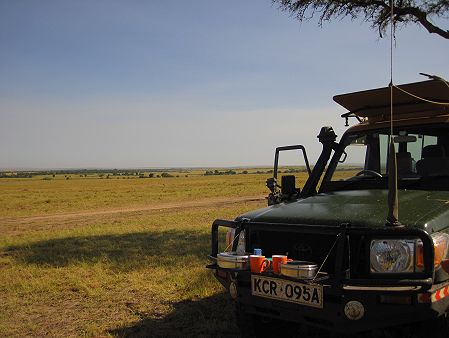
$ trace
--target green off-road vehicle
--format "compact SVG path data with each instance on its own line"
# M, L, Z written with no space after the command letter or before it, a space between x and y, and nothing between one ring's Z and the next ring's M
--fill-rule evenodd
M273 178L266 181L271 192L268 197L268 207L243 214L233 221L215 220L212 226L212 264L208 265L219 282L225 286L236 303L237 321L243 333L263 334L274 327L278 330L291 325L321 328L326 332L356 334L366 331L381 332L390 327L419 327L431 337L449 337L447 318L449 306L449 88L447 82L435 80L393 86L393 126L391 130L390 86L382 88L334 96L334 100L349 111L341 116L347 121L353 117L356 124L348 128L337 144L337 137L331 127L323 127L318 136L323 149L314 167L310 168L304 147L299 145L276 148ZM295 186L295 176L285 174L278 179L278 162L279 152L297 149L304 158L307 180L302 188ZM393 159L396 163L397 205L387 202L392 191ZM255 253L266 256L260 271L252 270L250 255ZM227 246L221 242L221 227L228 228L228 248L220 253L218 248ZM275 269L273 255L288 256ZM400 217L394 221L388 220L392 206ZM395 145L396 158L388 145L391 139Z

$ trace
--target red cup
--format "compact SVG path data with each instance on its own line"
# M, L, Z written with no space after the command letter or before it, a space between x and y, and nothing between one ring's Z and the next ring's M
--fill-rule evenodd
M278 274L280 274L280 265L282 264L286 264L288 260L287 256L285 255L273 255L272 258L272 265L273 273Z
M259 255L250 255L250 268L251 272L257 273L261 273L265 271L270 267L271 263L268 259L265 258L265 256Z

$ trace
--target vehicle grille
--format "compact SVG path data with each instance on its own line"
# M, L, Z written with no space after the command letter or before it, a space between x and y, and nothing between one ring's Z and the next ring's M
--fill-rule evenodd
M265 257L270 257L273 255L287 255L289 259L309 261L316 263L320 267L327 255L328 257L321 271L331 274L335 274L335 269L337 245L330 251L337 239L337 235L304 233L292 232L282 232L262 230L258 230L254 229L250 234L248 241L250 252L253 252L254 248L261 248ZM342 264L342 269L347 270L349 266L349 245L345 244L345 252Z

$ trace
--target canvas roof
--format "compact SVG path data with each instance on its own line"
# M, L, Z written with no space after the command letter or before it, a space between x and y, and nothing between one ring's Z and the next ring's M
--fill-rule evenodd
M344 94L334 96L334 101L341 105L351 113L361 117L372 117L385 114L390 113L390 86L380 88ZM449 113L449 106L438 105L433 103L426 102L403 92L398 89L393 87L393 92L394 114L400 114L429 111L442 112ZM449 88L447 84L439 80L425 81L400 85L398 87L416 96L432 101L449 103Z

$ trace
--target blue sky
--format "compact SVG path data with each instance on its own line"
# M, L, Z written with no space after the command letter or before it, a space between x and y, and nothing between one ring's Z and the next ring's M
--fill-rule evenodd
M66 1L0 0L0 168L151 167L197 166L271 165L274 148L280 145L303 143L313 161L321 151L316 136L321 125L332 125L340 136L345 129L339 116L343 111L331 99L336 94L388 85L389 79L389 39L379 39L377 32L359 21L338 20L319 28L316 22L300 23L272 5L270 0L224 1L158 1L154 0ZM394 83L424 80L417 73L425 72L449 78L449 42L414 26L408 26L396 33Z

